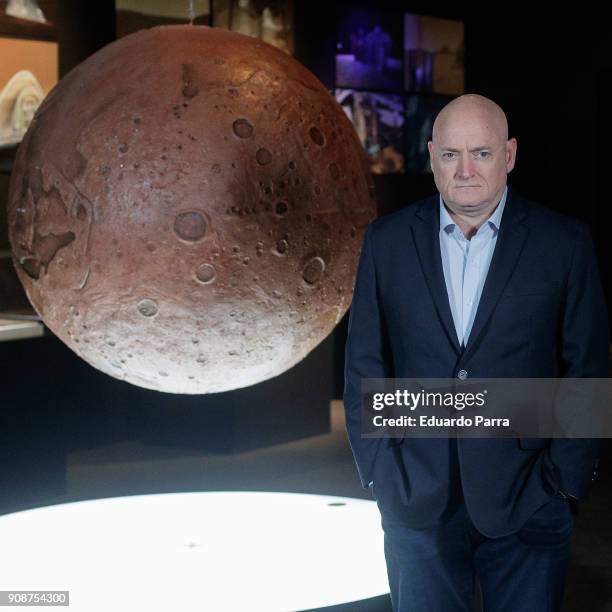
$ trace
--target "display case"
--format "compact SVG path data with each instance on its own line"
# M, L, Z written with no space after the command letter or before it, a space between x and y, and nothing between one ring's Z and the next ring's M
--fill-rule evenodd
M0 340L37 336L43 334L44 328L37 315L31 307L14 269L8 236L7 205L10 176L18 147L31 119L41 102L58 80L58 40L56 22L56 2L51 0L29 0L21 2L0 1L0 96Z

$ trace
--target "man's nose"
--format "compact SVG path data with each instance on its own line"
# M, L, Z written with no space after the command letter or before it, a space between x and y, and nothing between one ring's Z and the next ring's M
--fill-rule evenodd
M473 174L473 163L469 156L461 156L458 162L456 170L456 174L457 178L465 179L469 179Z

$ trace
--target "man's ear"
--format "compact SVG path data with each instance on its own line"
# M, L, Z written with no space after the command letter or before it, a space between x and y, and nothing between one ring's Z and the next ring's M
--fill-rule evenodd
M432 171L433 171L433 143L430 139L428 142L429 160L429 164Z
M507 141L506 148L506 159L507 173L511 172L515 165L516 160L517 146L517 142L516 138L512 138Z

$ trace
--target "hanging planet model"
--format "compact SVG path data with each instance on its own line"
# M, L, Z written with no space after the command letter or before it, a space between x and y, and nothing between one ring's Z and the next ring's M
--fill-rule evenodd
M146 388L175 393L212 393L248 386L281 374L301 360L332 331L350 305L358 256L365 227L375 216L375 202L365 155L348 118L324 86L302 64L262 41L218 29L190 25L159 27L133 34L104 47L66 75L42 103L19 149L11 179L8 208L10 237L15 265L29 299L48 327L80 357L109 375Z

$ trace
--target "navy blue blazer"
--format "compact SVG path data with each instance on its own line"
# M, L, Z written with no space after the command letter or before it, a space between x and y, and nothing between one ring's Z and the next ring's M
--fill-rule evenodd
M372 222L367 228L361 251L350 314L346 347L344 405L349 439L363 487L372 481L381 513L417 528L439 523L450 500L457 475L451 468L458 455L463 496L472 521L483 534L494 537L514 532L559 489L580 499L586 495L596 470L600 441L591 439L505 438L457 439L455 447L448 439L361 439L361 378L453 378L463 369L470 378L505 378L608 377L609 330L607 313L590 232L587 225L524 199L509 189L497 241L468 343L462 351L458 343L446 289L439 246L439 195L433 196Z

